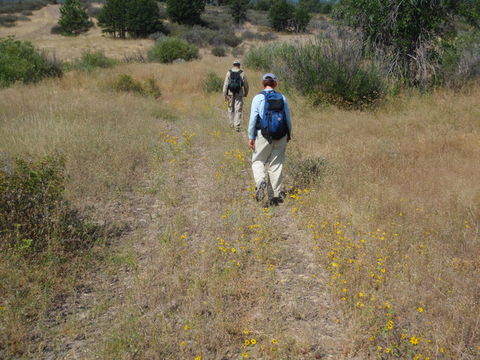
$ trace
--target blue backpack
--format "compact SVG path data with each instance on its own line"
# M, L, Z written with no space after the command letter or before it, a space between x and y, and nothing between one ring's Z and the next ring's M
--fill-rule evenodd
M259 120L259 127L261 130L262 136L270 143L274 140L278 140L287 135L289 131L286 119L286 115L284 109L284 100L282 94L274 91L263 91L259 94L265 95L265 103L263 116Z

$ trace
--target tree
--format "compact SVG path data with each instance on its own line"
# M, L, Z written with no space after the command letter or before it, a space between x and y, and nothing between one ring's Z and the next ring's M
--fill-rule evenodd
M182 24L187 24L191 25L200 23L202 22L200 17L205 9L206 0L167 0L167 14L170 19L175 22Z
M269 13L269 17L271 25L276 31L281 31L286 30L291 23L294 18L295 10L294 5L290 4L285 0L276 0L270 8Z
M157 32L165 32L166 30L161 21L157 4L155 0L130 0L127 4L127 30L130 35L136 37L146 37L151 34Z
M60 17L58 23L62 31L63 32L69 34L77 34L88 30L92 25L92 23L82 4L79 0L66 0L60 8Z
M356 28L361 30L365 38L376 45L395 49L405 59L411 57L420 44L438 37L445 38L455 33L454 21L459 15L471 23L476 23L471 15L480 9L479 0L413 0L400 2L396 0L342 0L335 8L335 17Z
M307 7L300 3L296 8L294 13L294 17L292 21L293 27L296 32L305 32L308 25L311 19L311 15Z
M451 46L456 35L456 24L460 21L479 27L480 1L476 0L412 0L399 2L398 0L342 0L334 8L334 16L348 25L360 30L366 42L371 44L389 54L393 60L390 67L401 71L413 84L422 86L430 83L438 67L439 56L442 47Z
M230 5L231 13L235 23L239 24L244 22L247 18L247 12L249 5L249 0L231 0Z
M165 29L161 21L158 7L155 0L107 0L98 17L99 22L99 26L103 28L103 31L111 34L115 37L125 38L127 33L134 37L145 37L152 33L160 31L165 33Z
M265 11L269 11L272 5L273 1L274 0L259 0L255 3L254 8L256 10Z
M127 32L127 6L128 0L107 0L100 13L98 19L98 24L102 29L102 31L110 34L114 37L118 37L125 39Z

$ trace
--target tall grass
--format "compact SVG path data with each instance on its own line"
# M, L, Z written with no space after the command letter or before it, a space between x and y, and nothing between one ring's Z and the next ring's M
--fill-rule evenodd
M43 154L60 148L66 159L66 196L79 208L94 204L99 220L124 215L126 221L139 208L146 208L150 193L158 203L145 211L149 217L159 217L123 244L125 251L111 260L127 268L122 272L114 270L115 286L105 278L103 290L107 293L85 319L75 316L75 325L91 323L83 333L74 325L60 338L84 335L93 342L85 351L92 358L194 358L239 357L246 351L251 358L306 359L312 344L298 338L292 320L303 321L300 304L291 299L291 310L278 307L280 297L292 294L278 294L275 266L292 262L291 254L283 247L285 226L273 226L271 217L281 216L292 229L298 227L302 241L297 245L317 255L330 277L327 281L336 305L342 312L339 331L327 335L341 339L339 359L402 359L473 360L479 358L478 305L480 248L478 243L480 178L478 136L479 128L478 85L459 92L443 90L430 94L406 93L373 111L348 111L335 107L315 109L293 91L290 97L295 135L288 148L290 184L299 186L288 197L286 208L265 212L250 201L246 187L251 184L246 139L229 132L220 94L203 92L202 83L210 68L230 66L229 59L206 59L186 64L126 64L94 74L72 71L63 78L0 90L0 150L17 154L27 152ZM51 296L69 293L78 281L64 275L89 271L79 258L53 273L50 267L35 268L19 267L17 261L2 261L0 269L8 305L0 304L0 315L3 323L2 344L17 358L21 350L35 353L52 333L46 310L51 309ZM139 80L154 76L162 83L162 103L126 93L114 96L103 86L124 72ZM249 71L250 87L260 89L259 72ZM124 207L140 190L139 207ZM40 326L35 332L38 342L33 344L31 318ZM33 289L28 296L15 296L25 288ZM253 338L259 343L255 346L244 344ZM291 266L304 266L301 259ZM57 260L51 257L46 266Z

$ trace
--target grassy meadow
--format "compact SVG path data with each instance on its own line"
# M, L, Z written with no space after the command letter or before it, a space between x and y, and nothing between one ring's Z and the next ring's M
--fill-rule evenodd
M479 164L480 88L474 85L457 92L442 89L426 96L414 92L388 101L375 111L355 112L329 108L312 108L300 95L289 94L295 129L288 151L287 186L297 185L280 208L263 208L254 202L245 135L232 133L227 124L221 95L202 92L202 81L213 68L221 78L231 59L204 58L184 65L130 64L90 73L71 71L62 78L0 90L0 152L36 157L57 152L66 158L67 196L76 207L88 212L100 223L128 224L130 230L110 241L104 240L85 253L59 265L51 259L33 265L18 255L2 256L0 271L2 278L0 354L5 358L42 358L50 354L57 358L148 359L221 359L225 358L300 359L475 359L480 356L479 317ZM128 74L137 80L156 79L163 95L157 99L112 91L112 83L119 74ZM259 87L259 73L247 70L254 93ZM305 179L295 185L292 178ZM314 315L302 313L302 306Z
M0 359L177 359L206 360L245 359L299 360L303 359L360 360L474 360L480 358L480 180L480 86L476 82L454 89L439 89L422 93L407 89L392 98L378 100L379 107L358 111L331 106L314 107L311 100L279 82L289 99L295 129L287 151L286 203L271 209L255 202L246 132L236 133L228 126L223 96L218 92L205 92L205 78L222 81L234 57L268 40L304 43L329 22L318 15L311 35L272 34L264 13L249 11L249 24L235 34L241 44L225 45L226 57L211 56L214 44L234 33L227 10L208 7L207 22L224 24L216 30L170 24L173 33L201 47L200 60L166 65L144 62L154 39L112 40L95 27L75 38L50 33L59 16L59 5L51 4L33 12L30 21L19 21L15 27L0 27L0 38L14 34L67 63L62 77L27 85L17 83L0 91L0 189L3 196L12 162L17 157L36 164L51 156L64 166L59 190L67 205L83 216L81 225L96 232L92 242L72 252L50 240L39 222L36 241L48 243L42 252L31 251L32 240L21 236L22 224L15 224L18 233L0 243ZM251 97L260 89L261 72L246 68L251 90L244 109L244 129L248 121ZM25 173L35 180L41 172L33 167ZM105 59L105 69L92 69ZM79 57L92 57L90 66ZM28 213L30 205L17 211ZM44 210L62 217L46 206Z

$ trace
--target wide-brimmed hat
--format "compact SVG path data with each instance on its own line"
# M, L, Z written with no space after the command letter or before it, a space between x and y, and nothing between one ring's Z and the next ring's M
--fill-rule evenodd
M262 80L266 80L270 79L276 81L277 81L277 77L272 73L267 73L263 75Z
M241 64L240 60L236 59L233 61L233 65L241 65Z

